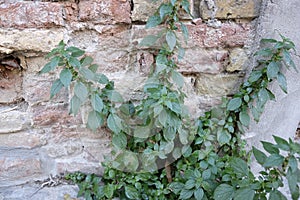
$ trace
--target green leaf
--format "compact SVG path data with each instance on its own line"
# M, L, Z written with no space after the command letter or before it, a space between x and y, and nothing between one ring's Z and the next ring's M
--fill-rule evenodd
M110 184L108 184L104 186L104 194L108 199L109 197L109 199L113 197L114 189L114 185Z
M174 31L169 30L166 34L166 40L168 45L170 49L170 51L173 51L176 45L177 40L176 35Z
M162 4L159 9L160 19L164 19L165 16L171 14L173 10L173 6L169 3L165 4Z
M294 62L291 57L289 52L287 50L283 50L283 59L285 63L288 67L292 67L294 68L297 73L298 71L298 70Z
M258 163L262 165L264 164L267 158L267 156L261 151L254 147L252 147L253 151L253 153Z
M45 73L47 73L55 69L58 64L60 60L60 57L58 56L56 56L52 58L50 62L45 65L39 72L40 74Z
M230 162L232 168L237 176L240 178L244 177L249 175L249 169L247 164L243 159L239 158L234 158L231 162L231 164Z
M115 133L119 133L120 132L122 127L121 124L121 119L117 116L113 114L110 114L108 117L107 122L107 126L108 124L109 129Z
M50 98L52 98L62 89L63 85L61 81L59 80L61 79L58 79L54 81L50 90Z
M182 129L180 130L179 131L179 137L181 144L185 145L188 144L188 138L189 134L188 131L187 131L183 129Z
M238 189L235 193L234 198L234 200L243 200L247 199L248 200L252 200L254 199L255 191L250 188L242 188Z
M180 193L179 199L190 199L192 196L194 192L195 191L191 190L183 189Z
M227 109L229 111L233 111L238 109L242 104L242 99L238 97L232 99L228 102Z
M180 88L182 88L184 83L184 80L182 75L178 72L174 70L172 70L171 75L173 82Z
M203 180L209 180L211 177L211 169L209 168L207 169L202 172L202 176Z
M269 142L264 141L260 142L263 144L263 147L268 153L273 154L279 154L279 149L273 144Z
M273 79L273 78L277 77L279 70L280 70L279 65L277 62L272 61L272 62L268 64L267 69L267 76L269 79Z
M202 188L198 188L198 189L194 191L194 196L196 200L202 200L204 196L204 192Z
M88 66L89 65L93 62L93 58L89 56L85 56L87 57L82 58L80 61L82 67Z
M95 80L96 80L101 84L108 84L109 83L109 79L107 78L108 77L103 74L97 74L95 78Z
M235 192L233 187L229 185L225 184L222 184L220 185L215 189L213 197L214 197L214 200L232 200L233 196L234 196L234 192Z
M94 73L90 70L87 68L82 67L81 69L80 67L79 73L87 80L95 80L95 73Z
M80 57L81 56L86 52L76 47L70 47L66 49L66 51L71 52L71 56L74 57Z
M125 149L127 144L127 138L125 134L123 133L119 133L117 134L113 134L112 140L112 144L113 144L115 148L121 149Z
M221 144L228 144L230 142L231 138L231 134L227 131L223 129L217 132L217 141Z
M148 138L150 135L150 131L151 131L149 126L137 126L136 128L135 126L134 133L134 137L143 138Z
M279 72L277 76L277 80L280 87L283 91L283 92L287 93L287 83L286 78L283 74Z
M167 126L167 122L166 124L168 117L168 115L166 110L164 108L160 113L158 117L158 119L160 123L163 127L166 127Z
M77 115L78 112L81 105L81 100L75 95L71 98L70 105L70 113L74 113L72 114Z
M274 39L263 38L262 40L261 38L261 42L266 43L277 43L278 41Z
M97 69L98 69L98 65L96 64L92 64L94 65L91 65L87 68L90 70L95 73L96 73ZM95 76L96 76L96 75L95 74Z
M292 172L292 173L296 173L298 168L298 163L296 158L294 157L296 156L291 155L288 160L288 165L290 168Z
M139 46L150 46L154 45L159 38L158 36L154 35L147 35L147 36L143 38L141 42L140 41Z
M168 127L163 130L163 135L167 142L168 141L172 141L174 140L176 135L176 131L175 128L171 127Z
M120 93L114 90L113 90L109 93L108 97L110 101L115 102L122 103L124 101L123 98Z
M185 42L187 42L189 36L187 26L181 22L180 21L181 26L181 30L183 34Z
M248 115L247 111L244 111L239 113L239 117L240 121L242 124L243 125L247 127L249 126L250 120L249 113Z
M270 193L269 200L287 200L287 199L280 191L276 190L272 190Z
M84 102L88 96L88 90L86 86L81 82L76 82L74 89L74 94L82 101L80 102Z
M185 12L191 16L192 16L191 12L190 11L190 4L188 0L182 0L181 3L181 5L185 11Z
M276 142L278 147L283 150L288 151L290 150L289 143L287 141L280 137L273 135L273 137L275 141Z
M80 62L77 58L71 57L68 59L68 61L71 66L79 69L81 66Z
M129 185L128 185L126 186L125 187L125 194L127 198L137 200L135 199L139 199L139 194L138 190L133 187Z
M100 114L95 111L91 111L88 116L87 127L93 130L94 131L103 124L103 119Z
M170 183L169 187L171 191L175 193L175 194L179 194L180 191L184 188L184 184L180 182L173 182L171 183Z
M264 88L262 88L258 93L258 98L261 106L262 106L269 100L269 96L268 91Z
M98 112L102 112L103 108L104 108L104 104L102 100L98 94L97 93L93 93L91 96L91 103L94 110Z
M262 75L262 72L259 70L254 70L256 71L252 71L248 79L249 82L252 83L256 82Z
M185 189L188 190L192 189L195 185L195 180L193 179L191 179L187 181L184 186Z
M184 57L185 53L185 49L181 47L179 47L178 50L178 60L182 60Z
M300 195L299 192L300 192L299 187L297 183L297 179L299 175L298 176L297 171L293 173L290 167L287 172L286 178L287 178L290 191L292 195L292 199L294 200L298 200Z
M267 156L265 163L264 162L263 167L267 168L270 167L281 166L283 164L284 158L283 156L276 154L271 154L268 158Z
M65 86L63 87L68 87L70 84L72 80L72 74L70 70L66 68L65 68L61 71L60 75L60 79L61 83Z
M156 26L160 24L162 21L159 15L152 15L154 16L150 16L148 19L145 27L147 28L151 28Z

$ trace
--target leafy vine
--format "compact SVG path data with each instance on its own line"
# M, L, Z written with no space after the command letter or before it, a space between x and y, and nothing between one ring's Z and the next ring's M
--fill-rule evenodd
M78 195L83 196L87 199L111 199L115 197L122 199L197 199L235 200L244 199L286 199L278 189L283 186L283 177L287 179L292 199L295 200L299 198L300 171L298 167L300 149L300 145L291 140L287 141L274 135L275 144L267 142L262 142L264 149L269 155L253 147L253 155L263 169L256 177L250 169L249 160L251 153L245 151L245 141L241 139L245 128L249 125L251 117L258 121L266 102L275 98L274 94L268 89L268 84L276 79L282 90L287 93L287 86L286 79L281 70L285 66L297 70L289 52L295 48L294 42L281 35L281 41L270 39L261 40L270 47L258 51L256 55L260 56L259 65L255 68L236 94L231 98L224 98L221 105L209 111L195 120L191 119L184 105L185 95L182 91L184 81L182 76L177 70L176 58L181 59L184 55L184 50L181 46L178 35L181 31L186 42L188 38L188 29L179 19L179 14L182 9L190 15L189 0L170 0L162 3L155 14L147 20L146 28L152 28L160 25L160 32L156 35L149 35L141 41L140 46L150 46L158 43L161 47L155 59L155 68L143 87L145 95L144 99L137 103L123 100L122 96L114 89L114 83L103 74L97 71L97 65L93 63L93 58L84 55L84 51L75 47L68 47L62 42L48 54L47 58L51 59L40 72L47 73L61 67L59 78L55 80L51 88L51 97L55 96L63 87L72 88L73 96L70 101L70 114L76 115L82 105L89 105L90 110L88 116L87 127L95 131L100 127L105 126L112 132L112 158L103 164L105 171L102 178L93 174L88 175L78 172L65 176L79 185L80 190Z

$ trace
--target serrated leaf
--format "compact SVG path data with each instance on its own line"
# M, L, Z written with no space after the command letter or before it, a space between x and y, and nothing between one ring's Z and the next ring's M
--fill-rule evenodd
M267 67L267 76L269 79L273 79L273 78L277 77L279 70L280 70L279 66L280 65L276 62L273 61L269 63Z
M154 16L150 16L148 19L145 27L147 28L151 28L156 26L160 24L162 21L159 15L152 15Z
M279 151L278 147L277 147L273 144L269 142L264 141L260 142L263 144L263 148L269 153L272 154L279 154Z
M168 45L170 49L170 51L173 51L176 45L177 40L176 35L174 31L169 30L166 34L166 40Z
M71 56L68 60L69 64L73 67L77 68L78 70L81 66L80 61L76 58L72 57Z
M232 99L228 102L227 106L227 110L232 111L236 110L242 105L242 101L241 98L237 97Z
M180 182L173 182L171 183L170 183L169 187L173 193L174 192L175 194L179 194L179 192L184 188L184 184Z
M243 126L244 126L248 127L250 122L250 118L248 113L246 112L248 111L242 111L244 112L240 112L239 115L239 119Z
M65 86L63 87L68 87L70 84L72 80L72 74L70 70L66 68L65 68L61 71L60 75L60 79L61 83Z
M221 144L228 144L230 142L231 138L231 136L228 131L227 131L223 129L217 132L217 141Z
M236 191L234 195L234 200L243 200L247 199L248 200L252 200L254 199L255 191L250 188L246 187L248 188L241 188L237 190Z
M163 4L162 4L159 9L160 19L164 19L165 16L171 14L173 10L173 6L169 3L165 4L167 3Z
M91 111L88 116L87 127L93 130L94 131L103 124L103 119L99 113L95 111Z
M191 179L187 181L184 186L185 189L188 190L192 189L195 185L195 180L193 179Z
M222 184L220 185L215 189L213 197L214 197L214 200L232 200L233 196L234 196L234 192L235 192L233 187L229 185L225 184Z
M70 114L73 113L74 115L78 115L77 114L81 105L81 100L75 95L71 98L70 105Z
M263 167L267 167L265 168L270 167L281 166L283 164L284 158L283 156L277 154L273 154L268 157L266 159L265 164L264 162Z
M104 104L103 101L97 93L93 93L91 96L91 104L94 110L98 112L102 112L103 108L104 108Z
M252 147L254 156L259 164L263 165L265 162L267 158L267 156L261 151L254 147Z
M61 81L59 80L61 79L58 79L54 81L50 90L50 98L52 98L62 89L63 85Z
M237 176L240 178L244 177L249 175L249 169L247 164L243 159L239 158L234 158L231 162L231 164L230 162L232 168Z
M196 200L202 200L204 196L204 192L202 188L198 188L198 189L194 191L194 196Z
M87 68L81 67L79 71L80 74L87 80L95 80L95 73L94 73L90 70Z
M182 189L184 190L181 190L180 194L179 199L184 199L182 200L186 199L190 199L192 196L194 191L192 190Z
M93 58L89 56L85 56L87 57L82 58L80 61L82 67L88 66L89 65L93 62Z
M113 144L115 148L121 149L125 149L127 145L127 138L125 134L123 133L119 133L117 134L113 134L112 140L112 144Z
M139 194L138 190L133 187L129 185L126 185L125 188L125 193L126 197L130 199L134 199L135 200L140 198L139 195Z
M71 52L71 56L74 57L80 57L81 56L86 52L76 47L70 47L66 49L66 51Z
M277 78L278 83L280 87L283 91L283 92L287 93L287 83L286 78L282 73L278 73Z
M141 42L140 41L139 46L150 46L154 45L159 38L160 37L158 37L154 35L147 35L147 36L143 38Z
M173 82L180 88L182 88L184 84L184 80L182 75L178 72L174 70L172 70L171 75Z
M76 82L74 89L74 94L82 101L80 102L84 102L88 96L88 90L86 86L81 82Z

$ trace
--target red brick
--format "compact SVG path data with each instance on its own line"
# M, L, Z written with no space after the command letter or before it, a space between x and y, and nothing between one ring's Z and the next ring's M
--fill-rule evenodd
M16 2L14 3L5 3L0 5L0 26L3 27L12 28L12 27L21 29L24 28L42 28L47 27L60 26L64 25L63 14L63 8L61 4L52 2Z
M93 21L94 23L103 24L129 23L131 23L130 15L131 17L130 8L131 10L129 1L125 0L98 0L88 1L84 0L86 1L80 1L79 6L79 20L82 21Z

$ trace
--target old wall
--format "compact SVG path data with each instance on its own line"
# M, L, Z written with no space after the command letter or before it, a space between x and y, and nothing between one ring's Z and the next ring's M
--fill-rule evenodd
M99 0L61 1L57 2L45 1L0 0L0 199L40 199L46 196L50 199L62 199L65 192L76 197L76 187L63 185L56 187L45 188L35 193L40 184L51 174L55 176L61 173L77 171L101 173L102 169L99 163L104 160L103 156L109 152L109 134L104 130L99 130L96 134L88 130L82 124L85 114L74 117L68 115L68 108L69 92L64 90L56 97L49 101L49 93L51 82L57 74L43 75L37 74L46 62L44 56L63 39L68 45L73 45L84 49L90 56L94 57L102 72L115 81L117 89L128 98L140 99L141 85L147 76L154 59L155 51L137 46L140 40L153 31L144 29L144 25L147 18L155 9L159 3L152 4L150 0ZM242 1L230 0L225 2L221 0L191 0L191 9L196 19L192 20L185 15L181 18L188 26L190 37L188 44L184 46L186 50L185 58L179 63L181 72L185 77L185 90L188 95L187 104L194 115L198 115L220 101L221 96L232 94L237 86L243 81L244 71L250 66L248 57L252 54L252 46L256 24L256 18L259 14L261 0L252 0Z

